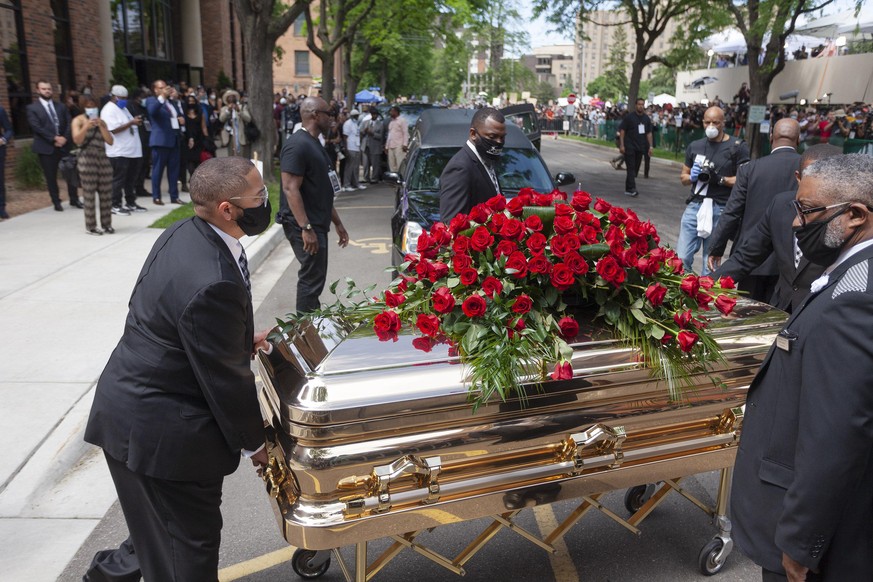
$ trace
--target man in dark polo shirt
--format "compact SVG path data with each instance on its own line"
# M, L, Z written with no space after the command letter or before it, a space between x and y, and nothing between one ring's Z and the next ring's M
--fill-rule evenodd
M652 155L653 137L653 125L650 118L645 112L645 101L641 98L637 98L635 105L635 111L629 111L622 121L619 127L619 150L625 156L626 176L625 195L634 197L638 195L635 180L644 157Z
M331 222L335 225L341 247L347 247L349 237L333 205L334 197L341 189L340 181L318 136L328 132L332 118L335 114L322 98L306 98L300 106L302 130L291 135L283 146L281 156L281 174L284 196L280 198L280 209L275 220L283 225L284 231L300 264L297 287L296 308L298 313L312 312L320 307L319 296L325 285L328 262L327 236Z

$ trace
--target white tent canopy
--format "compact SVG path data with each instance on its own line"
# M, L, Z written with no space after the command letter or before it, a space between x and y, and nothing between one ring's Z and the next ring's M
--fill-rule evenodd
M663 106L669 103L675 107L678 103L676 97L665 93L657 95L652 99L652 103L656 105Z
M703 44L703 48L710 48L715 54L734 53L743 53L747 52L747 48L745 39L740 31L734 28L731 28L710 37ZM785 50L790 54L804 46L808 48L816 46L822 42L820 37L796 34L792 34L786 40ZM762 45L766 45L770 37L769 32L764 38Z
M833 14L815 19L811 19L805 23L796 27L796 33L828 38L834 38L839 35L846 34L852 34L857 28L859 33L873 33L873 6L863 5L860 12L856 17L853 10Z

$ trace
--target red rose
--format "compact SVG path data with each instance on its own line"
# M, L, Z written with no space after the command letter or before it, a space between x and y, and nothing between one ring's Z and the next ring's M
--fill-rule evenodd
M485 313L486 307L486 301L481 295L470 295L462 304L462 309L465 315L470 318L479 317Z
M553 197L549 194L544 194L536 193L533 197L532 204L536 206L547 207L552 205Z
M551 271L552 265L546 257L543 254L539 253L534 255L528 260L527 265L528 271L537 274L547 274Z
M500 229L500 235L508 239L515 240L519 239L524 235L525 231L524 223L514 218L511 218L506 220Z
M527 272L527 261L523 252L516 251L509 256L505 266L506 273L511 275L515 278L522 278L526 276Z
M544 226L540 217L536 215L532 215L525 219L524 224L525 228L531 231L536 232L541 232Z
M714 281L711 277L707 276L703 276L698 278L698 282L701 288L706 289L706 290L711 289L714 285Z
M563 257L566 253L570 251L567 242L563 236L553 236L549 242L550 249L553 254L559 257Z
M673 257L667 260L667 264L671 269L674 274L682 274L684 271L684 266L682 260L677 257Z
M472 208L469 217L471 221L476 223L483 224L487 221L490 215L492 214L489 208L484 204L478 204Z
M579 332L579 325L577 321L571 317L563 317L558 321L558 325L562 338L569 341L575 338Z
M442 278L446 277L449 271L449 267L445 263L439 262L435 262L431 264L431 268L428 273L428 277L430 281L435 282Z
M483 280L482 285L482 290L488 297L493 299L494 295L501 295L503 288L503 286L499 279L492 276L488 276Z
M449 230L454 236L461 232L470 228L470 221L468 215L462 213L455 216L450 222L449 226Z
M441 287L432 294L433 307L436 312L442 314L449 313L454 307L456 302L455 298L451 292L447 287Z
M604 238L608 244L613 245L624 245L625 237L623 231L617 226L613 224L609 228Z
M566 254L563 259L564 262L575 275L583 275L589 271L589 265L581 255L574 251Z
M571 215L564 215L562 216L556 216L554 222L554 229L557 234L564 235L576 231L576 226Z
M460 272L460 279L461 283L465 286L469 286L477 282L478 278L478 273L476 269L471 268L467 268Z
M552 286L559 290L564 291L570 288L576 282L575 275L571 269L565 263L561 263L554 266L551 273L551 282Z
M695 298L698 304L698 307L703 310L709 310L710 308L709 304L713 298L710 294L702 291L697 293Z
M504 239L499 242L496 248L495 257L498 258L501 256L509 256L518 250L517 244L515 242Z
M576 233L569 233L563 236L563 237L568 253L577 251L581 246L581 240Z
M430 234L436 241L440 247L447 245L451 240L451 236L445 224L438 222L430 228Z
M412 340L412 345L417 349L426 352L430 352L432 349L435 343L433 339L426 337L418 337Z
M647 239L638 239L631 244L631 249L638 255L643 255L649 253L649 244Z
M397 341L397 333L401 327L401 322L397 313L390 311L383 311L374 318L374 330L381 342L389 340Z
M570 363L565 361L556 365L554 370L549 376L554 380L569 380L573 378L573 371L572 367Z
M416 324L417 328L425 335L431 337L435 337L438 335L440 328L440 321L438 317L434 315L424 314L419 314L417 317Z
M656 283L649 286L645 291L645 295L652 305L656 307L662 304L667 292L667 288L659 283Z
M545 249L547 242L546 236L539 232L535 232L529 236L526 242L526 245L528 249L535 253L540 253Z
M425 260L421 260L415 265L415 270L420 279L428 278L428 276L432 269L430 261Z
M403 293L393 293L386 289L385 294L385 302L386 306L393 308L398 306L404 302L406 298Z
M529 198L524 198L520 195L519 195L508 202L506 208L512 216L518 217L522 215L523 213L524 206L529 205Z
M596 269L597 273L606 281L618 288L625 280L627 274L624 270L612 256L606 256L597 262Z
M452 258L452 262L453 268L456 273L460 273L465 270L471 267L472 263L472 257L466 254L455 254Z
M677 339L680 349L684 352L690 352L699 339L699 336L695 333L688 331L684 330L679 332Z
M673 338L674 337L670 334L665 334L661 339L661 344L664 345L668 345Z
M487 228L484 226L480 226L475 229L471 238L470 245L472 249L478 252L483 252L493 244L494 238Z
M587 225L582 228L580 232L580 236L582 240L586 244L595 244L598 240L598 236L600 231L591 225Z
M719 279L719 286L723 289L731 289L735 288L735 283L731 276L724 276Z
M516 199L520 199L524 201L524 205L530 205L534 195L538 194L533 188L529 187L524 187L520 189Z
M557 188L556 188L552 190L551 195L552 196L554 200L561 200L566 201L567 197L566 193Z
M470 245L470 241L469 237L462 235L457 235L452 244L452 249L454 253L466 253L469 249Z
M716 308L724 315L729 315L733 310L736 304L737 300L726 295L719 295L716 299L715 304Z
M434 258L436 255L438 250L437 241L425 231L419 235L417 242L417 250L420 255L425 258Z
M617 207L613 207L609 210L608 214L610 222L614 224L624 224L628 218L628 214L626 213L624 209Z
M657 272L660 266L658 262L650 256L648 257L642 257L638 259L636 266L637 270L645 277L651 277Z
M486 201L486 205L494 212L502 212L506 207L507 203L506 198L501 194L499 194Z
M620 262L623 267L631 268L636 266L639 259L639 255L635 249L631 248L623 251L619 256Z
M498 234L501 229L508 219L506 215L501 213L491 215L491 220L489 226L489 230L494 234Z
M698 277L694 275L688 275L681 281L680 288L686 294L691 297L695 297L700 287Z
M674 313L674 321L680 328L684 328L688 326L692 319L692 314L690 310L687 310L681 313Z
M520 317L515 320L510 320L507 325L508 331L508 335L509 339L513 339L516 332L524 330L526 327L525 321Z
M594 210L602 214L606 214L612 206L611 204L600 198L597 198L594 205Z
M563 203L560 203L555 206L555 212L556 216L573 216L574 212L571 206Z
M591 195L584 191L575 191L570 202L571 206L578 212L582 212L588 210L592 200Z
M522 294L516 298L512 304L512 309L513 313L519 314L523 314L527 313L531 310L533 306L533 302L531 298L526 294Z
M628 240L637 240L644 239L647 237L640 221L628 219L625 223L625 234Z

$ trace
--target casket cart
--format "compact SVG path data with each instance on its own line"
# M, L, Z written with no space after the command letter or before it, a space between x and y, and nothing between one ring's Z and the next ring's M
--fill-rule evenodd
M472 411L464 375L470 371L442 344L427 353L413 348L411 330L396 342L380 342L369 327L353 327L336 320L324 320L285 336L271 356L259 355L261 404L266 418L270 464L263 474L284 539L298 548L292 565L302 577L317 577L328 569L332 550L348 580L367 581L406 547L457 574L464 574L464 564L502 528L508 528L546 550L593 507L639 534L638 525L670 491L678 491L712 516L719 532L700 552L701 567L705 573L717 573L732 548L726 508L746 390L785 319L783 312L743 299L728 318L714 314L711 329L726 358L712 376L691 377L680 398L671 398L665 382L656 380L634 352L596 327L584 326L573 345L573 379L529 386L527 398L492 403ZM456 557L446 557L416 541L418 534L446 523L447 514L456 522L492 516L492 523ZM517 526L513 517L527 506L577 499L580 506L544 539ZM683 477L721 469L716 508L694 499L679 483ZM600 495L627 487L626 505L633 515L626 520L599 503ZM388 537L395 542L379 557L368 565L367 541ZM353 573L343 562L337 548L356 545Z

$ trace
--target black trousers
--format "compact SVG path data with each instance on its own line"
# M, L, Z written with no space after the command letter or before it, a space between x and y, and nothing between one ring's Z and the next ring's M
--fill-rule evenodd
M59 188L57 180L58 174L58 167L61 157L67 154L60 149L56 147L52 154L39 154L39 159L44 175L51 200L56 205L60 204ZM78 202L77 188L68 184L68 195L70 203Z
M109 159L113 170L112 187L112 206L117 207L122 206L122 199L126 202L127 206L132 206L136 204L137 190L137 179L139 176L142 158L113 157Z
M644 152L630 149L625 149L625 156L626 176L625 191L628 192L636 192L636 187L635 178L638 172L644 156Z
M144 582L216 582L217 578L222 519L220 509L223 478L199 482L163 480L136 473L128 469L124 463L105 455L130 534L135 556L131 552L127 542L117 549L104 554L95 569L99 569L100 564L120 565L123 575L131 575L132 559L137 559Z
M7 145L0 146L0 211L5 211L6 203L5 171L5 163L6 159Z
M297 225L282 224L285 234L292 247L296 258L300 264L298 276L296 299L296 310L299 314L317 310L320 306L319 297L324 288L327 272L328 260L327 233L315 232L318 239L319 250L314 256L304 251L302 231Z
M737 283L738 289L748 292L751 299L762 302L767 303L772 299L779 279L779 275L766 276L768 275L748 275Z
M762 568L762 582L787 582L787 575ZM821 575L813 572L808 572L806 579L807 582L819 582L823 579Z
M151 172L151 151L147 141L145 141L142 146L143 156L140 160L138 175L136 179L136 188L137 196L151 196L151 193L146 190L143 184L144 184L145 180L150 180Z

